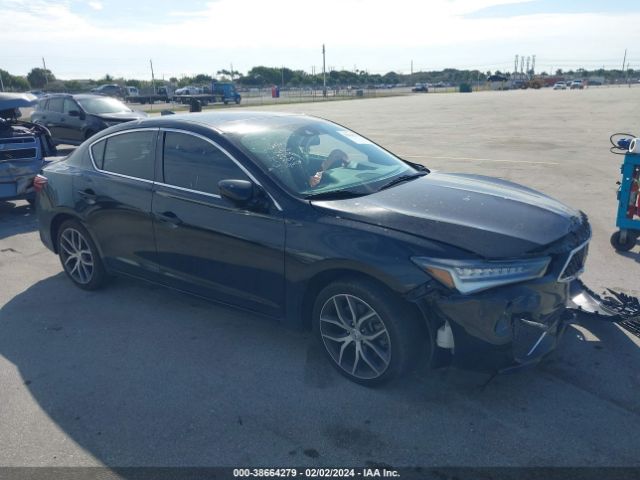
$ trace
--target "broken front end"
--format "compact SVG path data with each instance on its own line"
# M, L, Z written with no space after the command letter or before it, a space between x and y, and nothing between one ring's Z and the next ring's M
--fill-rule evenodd
M569 233L560 239L532 253L532 258L507 262L484 262L492 267L422 265L441 281L433 282L412 293L412 297L425 316L431 320L434 347L432 365L439 366L449 363L460 367L488 371L508 372L534 365L554 350L568 323L574 319L580 307L572 301L577 295L588 296L593 304L600 301L585 290L578 278L585 268L591 231L586 215L582 214ZM442 284L447 284L447 274L454 288L445 289ZM527 280L513 280L523 278L528 273ZM501 279L502 285L496 283Z

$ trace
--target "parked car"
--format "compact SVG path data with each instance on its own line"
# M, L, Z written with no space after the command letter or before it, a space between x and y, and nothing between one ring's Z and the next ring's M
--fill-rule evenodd
M567 86L565 82L556 82L553 87L553 90L566 90Z
M88 94L71 95L67 94L52 94L38 100L35 110L31 113L31 121L44 126L50 131L54 142L60 144L78 145L96 133L110 126L147 117L145 113L132 110L118 99L96 95Z
M51 140L49 132L46 128L32 123L19 120L20 115L19 108L31 107L36 101L36 96L29 94L7 93L0 93L0 201L25 199L32 203L35 197L33 182L36 175L44 165L46 156L56 155L56 150Z
M421 92L426 93L428 92L428 88L426 84L424 83L416 83L414 87L412 88L412 92Z
M343 126L303 115L237 111L163 116L111 127L81 145L66 159L46 167L40 176L37 209L41 240L58 255L69 280L82 289L92 290L103 286L111 274L127 274L283 320L287 324L312 328L330 363L348 379L371 386L399 375L426 359L419 354L426 351L433 365L449 362L486 369L515 369L534 364L555 348L567 320L574 318L567 306L570 284L583 271L591 230L585 215L541 193L505 180L475 175L430 172L426 167L405 161Z
M584 89L584 82L581 80L573 80L570 85L570 89Z
M123 88L119 85L115 84L105 84L99 86L92 89L91 90L92 93L97 94L109 96L120 97L124 96Z

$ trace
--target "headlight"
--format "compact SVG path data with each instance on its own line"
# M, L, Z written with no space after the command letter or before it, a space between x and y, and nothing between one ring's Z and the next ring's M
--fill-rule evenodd
M541 277L544 275L551 260L549 257L522 260L502 261L485 261L463 260L440 259L424 257L411 257L412 261L441 283L448 287L457 289L461 294L468 294L495 287Z

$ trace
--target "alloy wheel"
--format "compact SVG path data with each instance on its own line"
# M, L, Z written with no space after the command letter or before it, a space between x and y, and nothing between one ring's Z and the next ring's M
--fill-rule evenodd
M362 380L368 380L375 379L383 375L389 366L391 359L391 343L389 333L379 314L367 303L356 296L348 294L339 294L331 297L324 303L320 313L320 333L325 347L336 364L348 374Z
M87 284L92 280L94 272L94 258L90 247L87 241L84 237L81 232L73 228L67 228L62 233L60 237L60 251L64 268L74 281L83 285Z

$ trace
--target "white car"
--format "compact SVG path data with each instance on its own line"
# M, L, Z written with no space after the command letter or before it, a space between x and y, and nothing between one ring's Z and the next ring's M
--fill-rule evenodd
M566 90L567 88L567 86L565 82L558 82L554 84L553 89L554 90Z
M573 80L570 85L570 89L584 89L584 84L582 80Z

